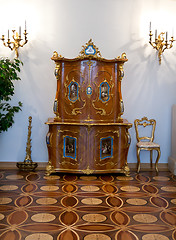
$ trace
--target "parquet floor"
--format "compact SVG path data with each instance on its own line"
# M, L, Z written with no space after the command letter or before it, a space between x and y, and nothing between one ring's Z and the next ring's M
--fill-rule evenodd
M27 173L16 170L9 170L5 171L0 171L0 240L100 240L161 240L176 239L176 177L169 172L160 172L158 176L153 172L140 172L140 174L132 173L129 177L114 175L89 176L64 175L55 175L46 177L44 171L40 171Z

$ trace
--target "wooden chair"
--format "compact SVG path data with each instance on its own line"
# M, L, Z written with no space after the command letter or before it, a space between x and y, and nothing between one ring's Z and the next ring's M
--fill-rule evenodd
M137 142L136 146L137 154L137 171L139 174L140 168L140 151L142 150L146 150L150 151L150 165L152 169L152 160L153 150L156 150L157 152L157 156L156 160L155 165L156 172L158 172L158 163L160 156L161 152L160 151L160 145L156 143L153 142L154 138L155 129L156 125L156 121L153 119L149 119L146 117L141 118L143 119L136 119L134 122L134 126L135 126ZM148 136L143 136L143 133L141 136L141 132L147 132L148 128L150 128L149 130L150 134L145 134Z

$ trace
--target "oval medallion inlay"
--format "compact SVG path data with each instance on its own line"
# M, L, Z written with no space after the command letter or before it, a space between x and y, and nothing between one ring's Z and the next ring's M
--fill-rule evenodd
M51 185L47 186L42 186L40 189L43 191L56 191L60 188L58 186L54 186Z
M33 234L29 235L24 239L26 240L53 240L53 237L51 235L42 233L36 233L38 234Z
M15 175L10 175L6 176L6 179L13 180L17 180L25 178L21 175L17 175L19 174Z
M126 176L120 176L116 177L117 180L124 181L129 181L133 180L133 177L128 176L130 177Z
M172 199L171 202L174 204L176 204L176 199Z
M102 200L97 198L85 198L80 201L84 204L91 205L98 205L102 203Z
M104 234L89 234L85 236L84 239L85 240L110 240L112 239L108 236Z
M12 202L12 200L13 199L9 198L4 197L5 198L1 197L3 198L0 198L0 205L8 204Z
M158 219L154 216L150 214L137 214L133 216L133 219L138 222L145 223L153 223L157 221Z
M90 186L85 186L81 187L81 189L82 191L93 192L99 191L100 188L96 186L88 185Z
M55 220L56 216L55 218L55 215L46 213L38 213L40 214L36 214L31 217L32 220L36 222L50 222L54 220Z
M165 187L161 187L161 190L168 192L176 192L176 187L172 186L167 186Z
M171 179L169 177L161 176L154 176L153 179L159 181L169 181Z
M83 215L82 219L85 221L89 222L93 222L98 223L99 222L103 222L107 219L105 215L101 214L85 214L87 215Z
M36 203L43 205L48 205L57 203L57 200L53 198L40 198L36 200Z
M51 175L49 176L44 176L43 178L47 180L52 180L50 181L55 180L61 179L60 178L60 176Z
M14 185L2 185L4 186L0 186L0 190L7 191L13 191L18 189L18 186Z
M126 186L119 188L123 191L130 192L135 192L140 191L140 188L135 186Z
M163 235L159 234L147 234L143 236L142 239L143 240L153 240L151 239L156 240L154 239L158 240L156 239L161 240L169 240L169 238Z
M147 204L147 201L144 199L139 199L135 198L133 199L132 197L131 199L127 199L126 201L128 204L135 205L143 205Z
M4 215L0 213L0 220L3 220L5 216Z

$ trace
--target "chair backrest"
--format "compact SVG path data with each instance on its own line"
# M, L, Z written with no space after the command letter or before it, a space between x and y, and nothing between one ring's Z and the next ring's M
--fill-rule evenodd
M156 121L153 119L149 119L146 117L141 118L143 119L136 119L134 122L134 124L136 132L136 137L138 142L141 141L149 141L153 142L154 138L154 134L156 125ZM140 128L146 128L146 127L151 129L148 129L149 131L148 135L146 137L146 132L148 131L145 131L145 136L144 133L143 129Z

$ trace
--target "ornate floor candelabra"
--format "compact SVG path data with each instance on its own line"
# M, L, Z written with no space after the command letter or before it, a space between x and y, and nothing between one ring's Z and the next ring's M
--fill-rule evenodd
M151 22L150 25L149 38L149 42L152 46L152 47L158 51L159 64L161 64L161 56L162 54L165 50L173 47L173 42L175 41L173 37L173 35L169 41L168 40L168 32L166 32L166 38L165 40L163 35L165 34L165 32L161 32L157 37L157 30L155 30L155 40L153 43L152 39L153 33L152 35L151 26ZM171 43L168 43L169 42Z
M18 52L19 47L22 47L28 42L27 37L27 33L28 35L26 28L26 21L25 23L25 29L23 35L24 33L24 41L22 44L21 42L23 39L21 37L21 27L19 27L19 34L16 30L12 30L13 33L12 38L13 39L11 42L9 34L9 29L8 32L8 38L6 43L5 41L5 37L3 34L1 40L3 41L3 45L6 47L9 47L12 51L15 50L15 54L17 59L19 56L19 50Z
M31 125L32 121L32 117L30 116L29 115L29 119L28 134L26 148L26 156L24 162L17 162L17 166L20 170L27 171L31 171L35 170L35 169L38 165L38 164L33 162L31 159L31 130L32 126Z

